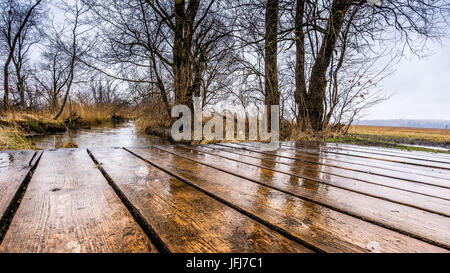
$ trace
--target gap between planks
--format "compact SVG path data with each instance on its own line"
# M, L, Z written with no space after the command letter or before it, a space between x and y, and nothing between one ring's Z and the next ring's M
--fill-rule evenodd
M320 162L312 161L311 157L315 156L318 157L318 155L307 155L306 158L302 158L296 157L297 153L293 155L285 155L289 152L285 150L281 150L282 154L274 153L270 153L262 151L258 151L247 146L241 144L231 143L217 143L216 145L221 146L225 148L232 149L237 149L253 153L255 153L267 156L277 157L285 159L308 163L308 164L321 165L329 167L337 168L345 170L350 170L356 172L390 178L395 179L399 179L399 176L395 176L391 174L383 174L379 172L370 170L373 169L384 169L389 172L393 172L398 173L402 175L406 175L410 176L412 173L416 176L423 176L428 177L428 175L421 173L413 173L409 170L407 173L405 169L404 171L405 166L396 166L397 168L404 169L402 170L382 167L378 165L370 165L349 161L343 161L342 159L330 158L328 157L324 158L326 162ZM416 180L411 178L401 177L402 180L409 181L413 183L418 183L433 186L445 188L450 188L450 186L446 183L449 181L448 177L444 178L442 177L430 176L433 179L441 180L445 181L445 184L439 183L435 183L425 182L422 180ZM344 164L344 166L351 166L356 165L361 166L368 169L362 170L355 168L349 167L345 167L328 162L336 162ZM298 155L303 156L302 153ZM374 162L377 163L382 163L380 162Z
M15 214L20 205L22 199L25 193L34 172L42 156L43 151L35 151L32 157L28 163L30 167L17 189L7 207L1 216L0 221L0 246L2 242L14 217Z
M180 155L174 152L169 151L161 148L157 146L152 146L155 148L164 152L172 154L179 157L208 167L246 180L250 182L255 183L292 196L305 200L338 212L354 217L378 226L392 230L392 231L400 233L417 239L446 249L450 249L450 247L437 241L423 237L418 235L395 227L387 224L372 220L368 218L355 213L332 206L322 202L311 199L307 197L294 194L290 192L258 181L227 170L213 166L191 158Z
M316 171L302 165L293 165L278 161L266 158L255 157L248 155L227 150L219 149L209 146L196 146L176 145L179 147L186 149L203 153L233 161L242 163L247 165L280 173L323 184L333 187L342 189L365 195L408 206L449 217L449 213L445 213L434 209L430 209L426 207L415 205L410 202L396 200L391 197L385 197L354 189L351 186L343 185L343 183L347 182L355 181L370 185L367 186L376 187L382 189L392 189L395 191L400 191L410 195L419 195L416 197L424 197L444 203L450 201L450 199L429 193L424 193L417 190L412 190L405 187L393 186L361 179L362 178L353 178L327 171ZM331 178L325 179L314 178L307 176L272 168L267 167L246 161L240 158L247 158L247 160L256 160L265 161L295 168L305 171L312 171L329 175L334 176L340 179L349 180L344 182L333 182ZM444 205L440 204L445 208L448 209L447 205L450 205L450 203ZM223 155L224 153L233 155L231 157ZM427 186L433 188L438 189L437 186ZM398 179L399 182L409 182ZM435 190L433 194L439 194ZM450 192L447 188L443 189ZM423 187L423 185L417 185ZM366 190L363 187L362 190Z
M230 176L230 174L246 181L250 183L254 183L259 184L268 188L272 190L276 190L282 194L286 194L286 193L295 198L299 198L299 200L305 200L319 206L321 206L336 212L337 213L342 213L343 215L347 215L347 217L352 217L361 221L367 222L367 224L374 224L369 221L360 217L338 210L338 209L309 200L288 193L273 187L253 181L252 181L247 178L241 177L233 173L228 173ZM241 211L247 213L247 212L236 205L234 205L220 197L205 190L195 184L178 175L159 165L126 148L126 150L135 155L154 166L168 173L169 174L190 184L194 187L200 190L205 191L210 195L214 195L220 200L226 202ZM409 233L400 230L396 230L375 224L381 228L386 228L392 232L400 234L407 235L423 242L427 243L444 248L445 249L449 249L444 245L439 243L422 237L415 236ZM181 158L195 162L196 161L179 155L174 153L162 150L157 147L153 147L159 150L174 155ZM198 164L206 166L204 167L215 169L227 173L227 172L208 165L200 162L196 162ZM183 175L183 171L181 171L180 175ZM284 231L289 234L289 231ZM260 219L264 221L264 219Z

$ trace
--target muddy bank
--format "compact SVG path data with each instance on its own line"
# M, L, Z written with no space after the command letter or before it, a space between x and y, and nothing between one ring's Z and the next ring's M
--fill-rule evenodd
M16 121L12 122L0 120L0 125L7 127L12 127L16 126L28 136L48 134L65 132L67 129L63 123L48 123L37 121Z

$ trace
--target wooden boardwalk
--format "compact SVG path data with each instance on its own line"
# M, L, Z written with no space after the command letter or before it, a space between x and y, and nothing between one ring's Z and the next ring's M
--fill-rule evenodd
M191 146L181 145L157 145L145 148L71 149L36 151L0 152L0 252L302 252L450 252L450 155L400 151L390 149L334 144L316 146L285 142L275 151L266 151L257 143L229 143Z

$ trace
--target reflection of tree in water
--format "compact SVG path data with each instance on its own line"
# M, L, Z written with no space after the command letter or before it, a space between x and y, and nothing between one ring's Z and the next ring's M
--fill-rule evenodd
M184 188L178 187L172 187L171 192L175 198L181 198L189 200L190 208L194 205L197 210L202 210L189 213L188 217L196 216L200 215L206 219L204 221L215 223L212 231L218 236L230 251L259 251L266 252L271 250L276 251L278 250L272 245L273 241L267 239L267 233L254 221L233 209L229 209L227 205L217 202L211 202L211 199L207 198L203 195L195 194L197 190L189 191L194 194L186 195ZM232 174L227 174L204 165L193 162L171 154L165 153L161 158L168 158L172 166L171 167L184 174L190 181L211 193L233 203L233 198L228 198L224 195L214 191L215 183L220 185L222 180L227 188L226 183L236 183L243 182L238 178L234 179L228 179ZM254 187L258 188L256 191L261 198L256 199L263 202L256 204L250 204L257 208L265 205L267 193L262 186L248 182ZM195 160L201 158L206 159L212 155L206 155L198 151L190 150L189 157ZM175 148L176 152L185 152L188 150L181 148ZM245 205L245 200L241 200L241 204L235 203L235 205ZM208 184L208 187L203 187L202 185ZM234 187L231 191L237 191ZM204 199L198 197L202 195ZM226 222L226 225L220 223ZM184 184L189 188L191 187Z
M320 212L320 207L312 203L294 195L303 196L302 191L308 198L317 193L319 188L319 184L313 181L300 178L295 176L263 169L260 170L264 174L263 178L265 182L273 186L284 190L293 193L293 195L277 191L279 198L282 198L283 205L282 206L283 214L286 215L284 223L285 227L293 227L300 224L309 227L314 220L315 223L323 221L322 217L317 217ZM296 167L295 165L297 161L294 161L288 166L284 164L278 164L279 158L275 157L268 158L260 158L260 166L274 170L284 170L286 173L286 166L289 170L287 172L303 176L304 169ZM305 211L309 212L307 214L303 213Z
M296 185L293 184L294 187L299 187L302 189L296 189L305 192L304 196L311 200L320 195L324 189L318 182L311 180L311 179L319 179L320 166L316 164L310 164L310 167L305 166L303 161L296 160L291 160L289 168L289 173L295 174L300 177L291 176L291 181L296 181ZM310 227L312 223L321 226L324 221L325 216L321 214L321 206L305 200L304 206L307 206L309 212L302 221L303 224ZM316 160L319 160L319 157L316 157ZM295 209L303 209L301 208L292 208ZM307 177L305 178L299 178L301 177ZM310 179L305 179L307 178L312 178ZM296 158L300 156L296 156Z

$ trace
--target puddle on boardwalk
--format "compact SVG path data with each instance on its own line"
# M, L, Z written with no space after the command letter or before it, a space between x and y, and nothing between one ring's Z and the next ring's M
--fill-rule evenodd
M126 122L121 124L107 124L100 127L94 127L91 129L87 129L73 130L70 132L33 137L32 140L38 147L44 149L49 148L62 147L64 143L71 142L76 143L79 148L89 148L120 147L147 147L151 144L162 144L163 140L155 136L150 136L138 133L138 132L133 122Z
M0 172L3 168L4 169L9 166L10 166L11 162L13 161L13 157L9 153L5 152L1 152L0 155Z

